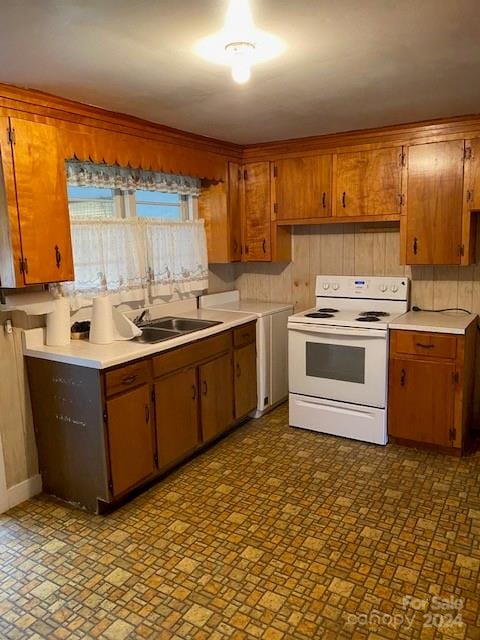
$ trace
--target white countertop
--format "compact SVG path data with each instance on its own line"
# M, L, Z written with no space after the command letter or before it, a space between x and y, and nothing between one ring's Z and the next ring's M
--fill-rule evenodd
M441 333L459 334L460 335L465 334L467 327L477 318L476 314L469 314L462 312L438 312L410 311L396 318L389 326L390 329L394 329Z
M174 314L178 317L201 319L217 321L221 323L208 328L154 344L147 344L134 341L116 341L107 345L97 345L84 340L71 341L69 345L56 347L44 345L44 328L24 331L24 355L27 356L98 369L103 369L128 362L133 360L158 353L216 334L247 322L256 320L257 316L253 314L203 309Z
M199 298L199 307L205 309L209 308L213 309L240 312L249 313L253 313L260 317L284 311L289 311L293 314L293 304L260 301L252 299L241 299L237 290L220 293L204 295Z

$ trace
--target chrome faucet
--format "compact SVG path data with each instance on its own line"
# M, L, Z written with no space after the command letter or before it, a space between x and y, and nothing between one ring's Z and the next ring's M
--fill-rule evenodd
M149 322L151 320L150 316L150 312L149 309L145 309L136 317L135 317L133 321L136 326L137 324L137 326L141 324L145 321L145 322Z

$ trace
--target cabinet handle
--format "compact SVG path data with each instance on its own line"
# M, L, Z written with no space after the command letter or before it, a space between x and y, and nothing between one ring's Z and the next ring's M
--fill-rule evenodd
M401 371L400 380L400 384L401 386L405 386L406 380L406 373L405 369L402 369Z
M240 378L241 376L241 370L240 365L241 364L237 363L236 368L236 372L237 378Z
M345 190L342 194L342 207L345 208L346 208L346 194Z
M146 404L145 407L145 422L148 423L149 423L150 419L150 409L148 404Z
M322 195L322 206L325 210L326 206L326 192L323 192Z
M426 349L430 349L434 348L434 344L428 344L418 343L417 341L416 346L418 347Z
M57 244L54 249L55 249L55 256L56 264L57 268L60 268L61 260L62 258L60 250Z
M131 384L136 380L137 376L136 373L135 375L131 375L127 376L122 379L122 384L127 385Z
M417 255L418 249L418 241L416 237L413 240L413 254L416 255Z
M266 252L266 240L264 237L262 244L262 248L264 255Z
M197 396L197 389L195 384L193 384L192 387L192 400L195 400Z
M206 396L208 392L208 387L207 382L205 379L203 382L203 395Z

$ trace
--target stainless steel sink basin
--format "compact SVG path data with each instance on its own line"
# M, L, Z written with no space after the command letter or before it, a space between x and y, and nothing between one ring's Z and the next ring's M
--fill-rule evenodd
M213 321L197 319L193 319L177 317L165 317L148 323L148 327L153 327L170 330L178 331L182 333L186 333L204 329L221 323L217 321Z
M174 317L164 317L145 324L141 325L142 335L135 338L136 341L143 343L148 343L152 344L174 338L189 333L201 330L222 323L217 321L204 320Z
M147 326L141 328L142 330L142 335L134 338L135 341L143 343L148 343L152 344L180 336L182 335L182 332L169 330Z

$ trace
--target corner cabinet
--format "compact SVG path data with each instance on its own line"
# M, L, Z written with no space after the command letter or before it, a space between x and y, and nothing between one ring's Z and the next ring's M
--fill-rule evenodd
M260 162L241 164L229 161L225 183L215 184L203 183L199 201L199 217L205 220L208 250L208 259L210 263L225 263L238 261L247 262L287 262L291 260L291 234L289 228L278 226L272 212L272 187L271 174L272 170L270 162Z
M1 186L0 205L0 277L2 287L22 287L26 285L73 280L74 276L64 157L60 131L54 125L15 118L2 117L0 121Z
M154 356L102 371L86 367L27 357L27 365L36 437L44 491L65 500L79 504L93 511L101 511L127 497L134 491L159 477L245 419L256 406L255 342L256 326L254 322L159 353Z
M464 449L467 442L473 413L474 362L476 322L468 327L466 335L394 330L390 331L390 354L388 408L388 439L407 445L439 449L445 452L460 455Z

